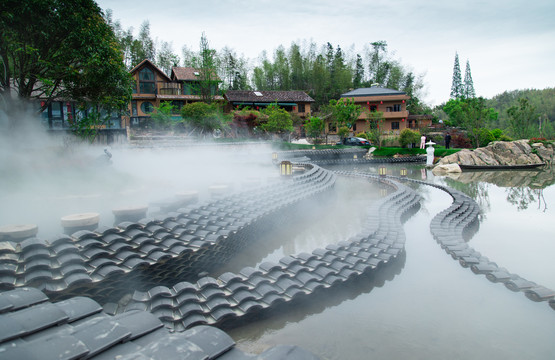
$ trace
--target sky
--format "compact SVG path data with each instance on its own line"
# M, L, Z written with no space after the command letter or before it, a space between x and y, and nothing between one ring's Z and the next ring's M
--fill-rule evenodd
M155 1L133 0L96 0L103 10L112 9L114 20L119 20L124 28L134 27L136 37L142 21L150 21L151 38L172 43L174 52L181 56L181 50L184 45L197 52L201 36L204 32L212 49L220 50L227 46L237 53L255 61L264 50L270 57L280 44L287 49L294 42L312 41L320 46L329 42L346 50L353 48L361 55L369 43L381 40L387 41L389 52L407 68L424 76L424 101L430 105L436 105L449 100L455 54L458 53L463 77L467 60L469 61L475 89L478 96L490 98L506 90L555 88L555 0L464 0L379 0L365 1L341 0L337 1L323 0L161 0Z

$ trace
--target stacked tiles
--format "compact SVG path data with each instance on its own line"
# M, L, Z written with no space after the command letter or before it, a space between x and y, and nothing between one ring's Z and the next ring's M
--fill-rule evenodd
M194 283L181 281L172 287L157 286L147 291L136 291L133 295L131 301L125 305L112 305L112 312L117 313L134 310L148 311L156 315L167 327L178 331L182 331L191 327L205 324L221 326L232 326L269 313L286 305L312 298L317 298L319 293L343 284L357 277L370 274L397 258L404 250L405 237L402 228L401 221L404 215L418 206L420 198L415 192L401 184L388 182L396 191L378 203L363 231L358 235L336 245L330 245L324 249L316 249L311 254L305 253L284 257L277 263L262 263L258 269L246 267L237 274L225 273L218 278L204 277ZM349 173L343 175L358 176L362 175Z
M468 245L465 240L468 236L468 232L476 229L477 222L480 211L479 207L475 201L461 192L438 185L432 185L452 195L453 201L452 205L435 216L430 225L432 234L441 247L464 267L469 268L476 274L485 275L489 281L502 283L509 289L516 292L523 292L530 299L537 302L548 301L551 307L555 310L555 291L511 273L506 269L499 266Z
M125 293L138 289L147 289L156 284L173 284L175 278L184 279L192 277L218 263L224 263L262 228L264 224L282 216L294 205L307 198L316 196L331 189L335 182L335 174L315 166L305 163L306 172L288 181L282 181L210 201L180 208L175 211L135 222L124 222L113 228L104 228L93 231L85 230L47 240L32 237L18 243L8 240L0 241L0 290L8 290L23 286L32 286L45 291L51 299L62 299L76 295L88 295L102 302L112 301Z
M271 348L258 356L246 354L235 347L235 343L225 332L212 327L200 326L181 333L170 333L156 317L148 312L132 311L114 316L109 315L102 311L102 307L92 299L84 297L77 297L58 302L50 302L45 294L35 288L20 288L0 293L0 359L57 359L61 360L78 359L159 359L285 359L292 355L297 359L316 360L316 356L296 346L279 346Z

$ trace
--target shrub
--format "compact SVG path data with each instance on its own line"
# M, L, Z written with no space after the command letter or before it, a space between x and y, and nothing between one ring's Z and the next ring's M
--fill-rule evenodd
M399 136L399 140L401 147L407 147L408 144L419 143L420 141L420 136L421 138L420 132L416 131L413 131L407 128L406 128L401 131Z
M343 139L349 134L350 130L348 127L340 127L337 133L340 138Z
M453 134L452 133L452 137L451 141L452 147L457 148L472 148L472 145L470 140L466 135L464 132L457 132Z

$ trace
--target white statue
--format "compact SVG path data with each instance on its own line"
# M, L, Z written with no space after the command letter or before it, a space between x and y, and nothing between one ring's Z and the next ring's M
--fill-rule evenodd
M426 166L433 166L434 156L435 148L432 146L436 144L430 140L430 141L425 144L429 146L426 149L427 157Z

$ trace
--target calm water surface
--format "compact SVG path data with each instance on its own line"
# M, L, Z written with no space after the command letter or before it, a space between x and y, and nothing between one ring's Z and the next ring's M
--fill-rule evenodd
M326 359L555 359L555 312L544 302L532 302L521 293L511 292L502 285L493 283L461 266L442 250L430 235L429 224L434 215L451 205L451 198L442 190L419 185L416 190L423 196L422 207L404 226L406 234L406 256L383 273L306 305L231 331L239 347L255 353L275 344L296 344ZM421 166L409 168L409 176L454 187L474 197L482 207L480 229L469 242L471 246L512 272L550 288L555 288L555 219L551 206L555 207L555 189L552 172L515 173L509 172L464 174L458 178L435 177ZM260 245L258 258L254 250L240 263L253 266L267 260L276 261L282 256L306 251L345 239L356 232L364 218L363 204L374 200L377 192L373 185L341 178L336 186L338 194L333 200L320 207L310 229L304 224L292 224L288 231L279 232L264 239L269 244L266 253ZM390 166L387 174L398 175L400 167ZM357 167L357 171L377 172L374 168Z

